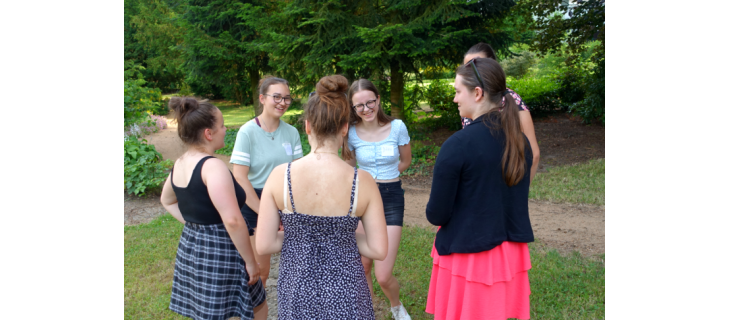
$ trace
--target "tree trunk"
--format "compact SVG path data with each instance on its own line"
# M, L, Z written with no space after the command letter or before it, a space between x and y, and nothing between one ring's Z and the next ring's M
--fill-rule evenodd
M403 112L404 100L404 76L403 72L399 68L397 60L392 60L391 63L390 73L391 97L391 116L403 120L404 118Z
M261 114L262 110L259 106L259 99L258 86L260 79L260 75L258 70L249 70L249 81L251 89L252 101L252 105L255 111L255 115L258 116Z

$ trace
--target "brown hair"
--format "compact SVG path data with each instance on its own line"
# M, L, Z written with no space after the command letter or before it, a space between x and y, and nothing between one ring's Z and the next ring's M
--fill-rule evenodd
M523 179L527 171L525 156L525 137L522 132L519 117L519 108L511 95L507 91L504 71L496 60L488 58L478 58L473 61L484 84L484 95L490 102L503 107L490 109L486 115L485 124L490 121L490 129L496 130L501 129L506 139L502 162L503 177L508 186L513 186ZM462 83L471 91L480 84L470 62L457 68L456 74L462 76Z
M365 90L373 92L375 96L379 98L379 91L373 83L367 79L362 78L353 82L350 87L347 94L348 102L351 107L350 125L354 125L360 122L361 118L358 116L353 104L352 99L353 95L358 92ZM379 125L383 126L388 123L389 123L396 118L394 118L385 114L381 106L379 106L376 116Z
M259 82L259 94L266 94L267 92L269 87L274 84L283 84L289 86L288 81L282 78L275 77L271 75L265 75Z
M304 109L304 120L308 121L313 134L316 135L318 140L322 142L327 139L339 136L339 130L349 122L350 116L350 109L346 93L348 86L347 80L344 76L338 75L322 77L316 85L315 93L310 97ZM342 156L344 160L348 160L352 158L352 154L347 145L347 136L343 137L342 152Z
M214 110L218 108L206 100L199 100L193 97L185 97L172 97L168 104L169 109L174 112L175 120L178 125L178 134L182 141L187 145L198 145L202 142L202 138L200 132L206 129L214 129L216 120L215 114Z
M491 46L485 43L481 42L472 46L465 54L465 55L482 53L486 55L486 58L489 58L494 60L497 61L497 58L494 51Z

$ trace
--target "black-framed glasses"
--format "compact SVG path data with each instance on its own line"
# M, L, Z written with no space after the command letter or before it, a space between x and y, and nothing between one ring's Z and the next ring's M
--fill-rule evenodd
M265 96L269 96L273 97L275 103L281 103L282 101L283 100L285 104L289 105L291 104L293 99L292 98L291 96L284 97L280 95L276 94L274 95L264 94Z
M480 87L482 90L482 95L484 95L485 87L483 83L480 75L475 65L475 59L477 58L474 58L470 60L466 63L471 63L471 64L479 82L481 86Z
M366 104L361 104L353 106L353 108L357 111L361 112L363 111L365 106L369 109L371 110L375 107L377 100L370 100L365 103Z

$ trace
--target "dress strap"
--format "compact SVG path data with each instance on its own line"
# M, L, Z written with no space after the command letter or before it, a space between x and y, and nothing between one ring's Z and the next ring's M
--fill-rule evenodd
M357 183L358 181L357 176L358 172L357 168L354 168L354 175L352 189L351 193L350 206L348 213L348 216L352 216L356 210L357 206L357 194L359 184Z
M291 162L289 162L287 166L286 178L287 180L288 190L289 196L291 203L292 208L292 212L296 212L295 206L294 204L292 191L291 186L291 179L290 174Z

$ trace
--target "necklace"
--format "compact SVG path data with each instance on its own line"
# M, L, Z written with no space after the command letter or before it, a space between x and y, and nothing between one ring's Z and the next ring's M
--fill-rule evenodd
M261 121L266 128L265 132L268 133L269 133L268 130L269 130L268 127L263 119L261 119ZM271 132L272 136L271 137L272 142L274 139L274 135L273 137L274 132Z
M319 154L323 153L327 153L337 155L339 156L338 153L334 152L313 152L311 153L317 154L317 160L320 160L321 159L321 155Z

